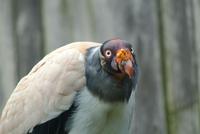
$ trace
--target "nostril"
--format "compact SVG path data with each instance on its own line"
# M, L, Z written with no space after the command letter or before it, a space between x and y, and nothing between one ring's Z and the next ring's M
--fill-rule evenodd
M123 61L122 60L121 65L125 65L127 61Z

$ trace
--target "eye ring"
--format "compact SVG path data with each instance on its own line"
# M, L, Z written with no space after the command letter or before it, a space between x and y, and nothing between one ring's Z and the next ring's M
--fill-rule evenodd
M112 54L111 50L106 50L105 52L105 56L109 58L109 56L110 58Z

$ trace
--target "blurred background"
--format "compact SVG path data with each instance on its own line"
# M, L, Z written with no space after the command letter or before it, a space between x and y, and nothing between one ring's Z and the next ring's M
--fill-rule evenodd
M200 0L0 0L0 112L6 101L19 80L30 71L31 68L45 55L51 51L65 44L77 41L88 41L101 42L114 37L119 37L132 43L136 52L140 69L140 79L136 96L136 103L135 116L131 125L133 134L200 134Z

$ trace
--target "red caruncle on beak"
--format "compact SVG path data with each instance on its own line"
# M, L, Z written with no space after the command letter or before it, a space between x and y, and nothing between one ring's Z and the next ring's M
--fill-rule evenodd
M134 72L133 61L134 63L132 53L131 54L130 50L126 49L121 49L117 51L115 59L115 63L119 65L118 66L120 70L122 73L126 73L129 77L130 79L134 74Z

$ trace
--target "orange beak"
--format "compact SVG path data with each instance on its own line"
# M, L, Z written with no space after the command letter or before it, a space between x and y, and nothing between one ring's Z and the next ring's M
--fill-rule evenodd
M129 77L130 78L134 75L134 71L133 62L134 62L132 54L130 51L131 50L125 49L121 49L117 51L115 61L117 64L121 72L122 72L126 73Z

